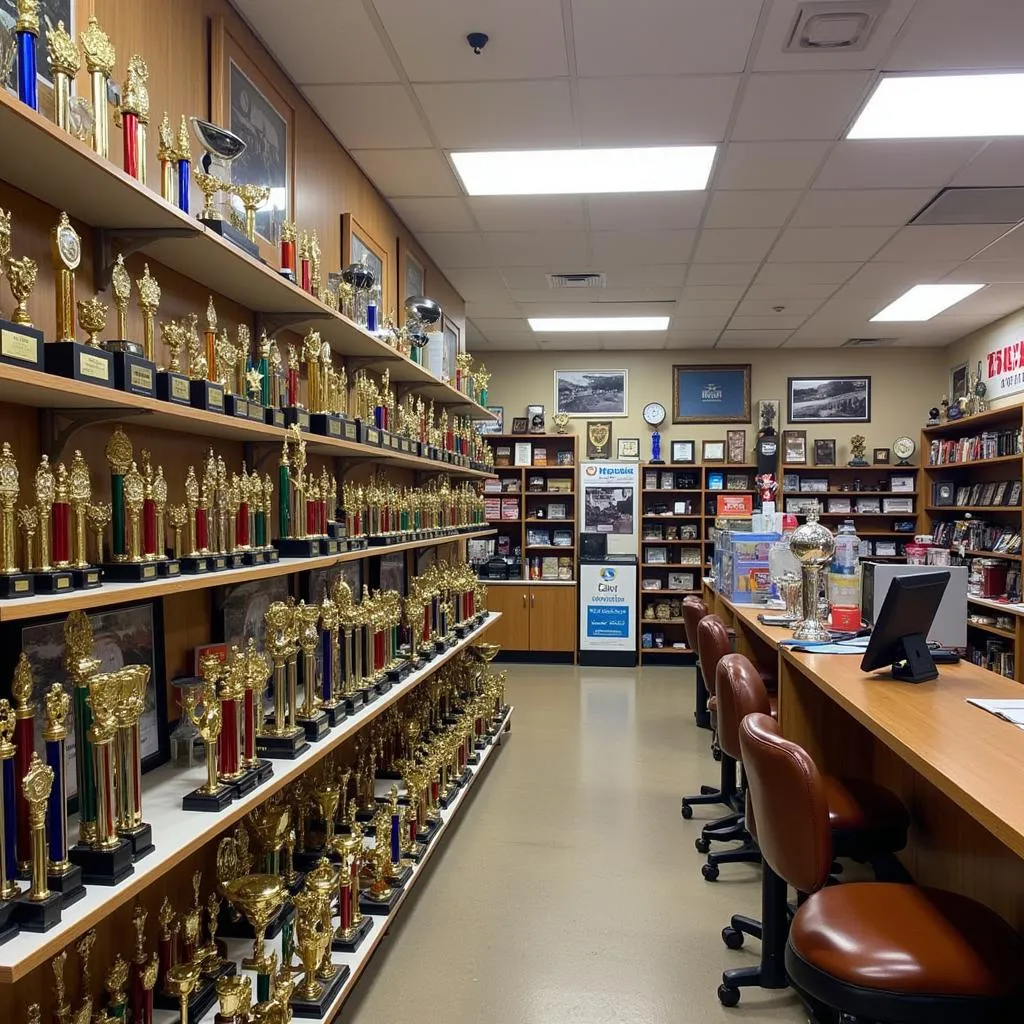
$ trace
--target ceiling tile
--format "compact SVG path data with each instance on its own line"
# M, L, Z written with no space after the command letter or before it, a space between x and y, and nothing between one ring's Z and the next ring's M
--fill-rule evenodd
M686 263L692 249L696 232L689 230L637 231L623 230L619 231L592 231L590 235L594 263L602 267L636 263Z
M475 226L464 201L457 198L396 198L392 203L395 210L408 228L416 234L423 232L465 231L475 231Z
M1024 307L1024 284L992 284L971 295L950 310L957 316L988 315L1003 316Z
M746 295L736 310L737 316L754 316L766 318L770 317L783 316L787 317L798 316L802 319L816 311L822 303L824 297L807 299L791 298L784 299L777 296L768 299L751 295L752 288ZM784 306L783 310L777 312L774 306ZM777 287L776 294L780 291Z
M1017 228L1004 236L1000 240L989 246L974 259L981 262L1004 260L1019 260L1024 259L1024 230Z
M713 331L717 334L727 324L729 317L728 313L717 316L689 316L682 312L677 312L672 318L669 329L673 332Z
M797 228L790 227L781 234L769 257L770 262L795 262L808 261L839 262L869 259L894 233L895 228L889 227Z
M873 69L882 61L892 41L914 4L915 0L890 0L864 49L845 52L832 49L823 50L819 53L806 51L786 52L783 47L788 43L801 0L774 0L770 7L766 24L753 64L757 71L781 70L796 71L859 69ZM851 7L856 10L855 2Z
M584 350L590 352L600 349L600 336L596 335L576 334L561 333L548 336L538 336L540 351L575 351Z
M761 284L752 284L746 293L744 302L760 303L766 306L811 300L822 300L830 296L838 288L838 283L793 284Z
M577 113L582 143L587 146L658 145L719 142L723 139L739 83L739 75L707 76L687 75L620 78L580 78L577 84Z
M740 299L746 290L746 285L687 285L682 291L680 299L684 302L691 300L730 300L734 302Z
M459 232L439 232L418 234L417 240L427 251L435 262L443 269L460 267L473 268L490 265L485 248L483 239L479 234Z
M516 336L520 337L535 336L527 321L520 316L511 318L473 316L473 320L479 330L487 337L492 340L501 337L509 337Z
M785 286L803 284L841 284L856 272L863 265L859 262L827 263L768 263L758 273L756 283L762 285L781 285Z
M347 149L410 148L431 145L431 140L405 88L400 85L308 85L302 90L328 127Z
M414 88L440 146L447 148L486 149L574 146L579 141L573 122L567 79L536 81L432 84L418 85Z
M801 193L794 190L766 190L758 191L736 190L717 190L712 193L705 224L709 228L759 228L780 227L785 223Z
M603 294L603 290L579 289L565 289L553 290L546 287L542 289L512 289L511 294L514 301L521 304L524 313L531 315L547 315L534 307L554 303L573 307L581 315L590 315L589 311L578 307L595 305L599 302L598 293Z
M783 344L782 348L839 348L849 339L843 335L837 335L830 337L823 337L817 336L804 338L800 338L794 335Z
M779 348L792 332L788 330L726 330L720 335L716 348L745 349L768 348Z
M732 299L704 300L684 298L680 301L674 314L676 318L684 317L689 318L727 316L731 315L736 307L736 300Z
M677 288L681 287L686 276L686 264L661 264L657 265L637 264L612 267L607 270L607 287L612 288L621 288L636 287L648 289Z
M914 285L932 283L940 280L954 267L948 262L890 263L877 260L866 264L843 285L841 291L844 296L865 296L891 301Z
M596 317L652 316L671 316L675 308L675 301L634 301L589 303L583 307L573 299L565 299L556 295L551 295L537 303L521 303L524 314L530 317L552 317L585 315Z
M614 195L589 195L586 200L591 230L657 230L695 228L699 225L708 194L702 190L686 192Z
M934 189L814 189L807 193L790 222L790 227L823 227L904 225L922 209L934 196Z
M461 268L449 270L445 275L450 283L466 301L499 300L508 301L509 296L507 284L498 270L491 268Z
M919 0L917 5L894 51L887 57L886 68L893 70L946 70L1020 67L1021 63L1019 41L1024 32L1024 6L1012 0L974 0L966 4L959 0Z
M820 139L836 139L844 132L865 94L871 76L866 72L845 72L833 74L757 74L748 79L738 114L729 137L735 140Z
M485 237L486 250L490 253L490 263L502 266L534 266L552 264L560 264L566 267L568 272L576 272L576 268L587 261L586 236L584 232L546 232L524 231L520 232L490 232Z
M690 267L686 280L686 285L744 285L749 283L758 271L759 263L755 262L738 263L695 264Z
M481 230L485 232L544 230L555 231L584 230L586 226L583 201L579 196L487 196L483 197L469 197L467 202Z
M742 71L762 4L760 0L690 0L686 4L667 0L634 0L630 4L610 5L604 0L572 0L572 15L577 65L579 76L663 74L674 74L683 69L692 74Z
M981 148L979 140L951 139L925 140L862 140L842 141L836 144L814 183L814 188L858 189L869 188L939 187L946 184Z
M614 333L601 335L601 349L605 351L627 353L634 351L642 351L663 350L666 345L666 335L652 332L642 333Z
M761 260L771 247L778 233L776 229L705 229L701 234L694 255L694 263L711 263L732 262L745 263L755 260Z
M801 326L808 317L800 315L792 315L770 313L764 316L733 316L730 320L728 326L730 330L745 331L764 331L774 333L778 331L790 332Z
M399 77L361 0L342 0L318 5L315 17L297 18L294 7L279 0L237 0L235 5L295 82L302 84L315 83L355 83L396 82Z
M720 160L720 166L714 177L714 188L719 189L801 189L807 185L827 152L829 143L820 141L796 142L735 142L729 144Z
M883 261L944 260L961 261L971 258L1007 231L1006 225L913 225L901 229L878 254L876 259Z
M555 302L573 305L577 307L584 305L594 306L594 313L607 313L607 306L619 303L631 303L636 310L640 305L647 303L667 305L673 308L677 301L677 288L646 289L634 288L612 289L545 289L525 290L514 289L511 293L515 301L521 303L526 309L526 304L548 304Z
M568 70L561 9L549 0L518 0L513 4L498 0L433 0L429 3L410 3L406 0L374 0L374 5L410 79L414 82L548 78L566 76ZM467 32L476 29L486 31L491 37L483 53L477 56L466 41Z
M1016 261L994 261L974 260L966 262L950 271L942 280L959 283L1017 283L1024 282L1024 258Z
M511 319L520 319L523 314L522 308L507 296L476 301L470 300L466 302L466 315L482 320Z
M672 350L693 349L709 349L714 348L719 332L693 331L674 331L666 337L666 349Z
M1018 186L1021 180L1021 167L1024 162L1024 139L1014 138L997 138L991 140L987 146L968 164L957 174L952 183L955 186Z
M446 161L435 149L415 149L398 151L377 149L373 150L352 151L351 155L384 196L391 198L403 196L456 196L462 193L456 178Z

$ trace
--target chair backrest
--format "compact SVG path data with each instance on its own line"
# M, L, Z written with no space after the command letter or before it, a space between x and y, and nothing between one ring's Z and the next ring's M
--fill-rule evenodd
M682 616L684 620L684 629L688 647L694 652L699 654L697 644L698 626L701 620L710 613L707 604L699 597L692 595L684 598L682 605Z
M733 653L726 655L719 660L715 678L715 690L717 698L717 722L719 743L724 753L737 760L742 759L739 744L739 724L748 714L770 714L770 704L768 694L758 670L744 655Z
M725 625L719 617L713 614L709 614L700 620L697 629L697 653L706 685L710 693L714 693L717 666L721 658L732 651L732 645Z
M750 798L757 824L757 838L763 857L774 872L799 891L810 894L825 885L833 859L828 807L820 774L810 756L800 747L782 737L778 724L770 715L752 714L743 719L739 727L740 746Z

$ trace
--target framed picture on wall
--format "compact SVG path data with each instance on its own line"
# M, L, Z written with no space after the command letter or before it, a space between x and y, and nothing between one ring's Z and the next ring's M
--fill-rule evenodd
M388 310L387 274L388 250L350 213L343 213L341 219L341 238L342 266L346 267L353 263L364 263L373 274L375 283L380 289L380 310ZM363 317L357 316L357 320L365 321L365 310Z
M950 392L949 401L951 405L961 398L967 396L968 380L968 364L964 362L951 369L950 376Z
M750 386L751 364L728 364L724 365L673 365L673 423L745 423L751 420Z
M871 378L867 376L843 376L823 378L788 378L788 420L792 423L822 423L871 422Z
M425 269L418 259L406 248L404 252L404 287L403 302L410 297L426 295Z
M555 413L564 413L572 417L612 416L623 417L628 415L627 370L554 370L554 397Z
M275 601L286 601L290 595L288 577L274 577L269 579L236 584L218 588L214 598L214 606L220 613L222 629L221 638L225 644L242 646L250 636L255 639L259 648L263 650L265 637L264 615L269 605Z
M487 410L495 414L496 419L480 420L474 421L475 428L479 434L503 434L504 424L503 406L499 406L489 405Z
M461 333L457 324L446 315L443 318L444 358L442 378L451 381L455 380L457 367L456 358L461 351Z
M783 434L783 464L802 465L807 464L807 432L803 430L785 430Z

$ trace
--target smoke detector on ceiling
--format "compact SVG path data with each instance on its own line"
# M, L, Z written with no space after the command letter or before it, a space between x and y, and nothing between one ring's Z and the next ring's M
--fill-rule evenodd
M602 273L563 273L561 274L547 274L546 278L550 289L585 288L604 288L606 284L606 275Z
M842 348L885 347L894 344L897 339L894 337L883 337L879 338L865 337L860 338L851 338L843 343Z
M886 10L889 0L809 0L799 6L788 40L783 48L785 52L859 51L865 48L876 25Z

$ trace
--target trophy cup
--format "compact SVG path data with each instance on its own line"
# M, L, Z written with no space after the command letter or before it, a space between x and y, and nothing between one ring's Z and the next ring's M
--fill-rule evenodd
M296 912L295 921L295 941L304 976L293 992L289 1004L292 1013L299 1018L324 1018L349 974L350 967L333 965L330 957L333 934L331 915L331 898L335 889L334 872L325 859L319 868L308 876L306 887L293 897ZM322 881L319 877L322 868Z
M790 549L801 564L802 584L802 620L793 633L793 638L798 641L813 642L827 642L831 640L831 634L822 618L819 602L819 596L823 582L823 569L830 562L835 548L835 541L831 532L818 521L818 513L814 510L807 512L806 523L794 530L790 537Z
M235 134L210 122L192 116L191 121L194 133L206 152L201 161L203 171L195 174L196 182L204 194L204 207L198 218L206 228L220 235L254 258L259 259L259 246L235 227L213 205L213 198L221 191L228 191L231 184L230 163L245 151L246 143Z
M167 369L159 369L156 374L156 395L159 399L179 405L191 406L190 382L188 376L181 371L181 352L186 346L186 333L180 322L170 321L160 323L161 336L164 346L171 355Z
M5 274L17 305L10 320L0 319L0 362L40 369L43 361L42 333L33 326L27 310L27 301L35 285L38 269L36 262L30 258L15 259L11 257L11 213L0 210L0 270Z
M20 889L14 880L18 873L16 850L17 822L13 796L15 792L15 759L16 749L13 740L16 724L14 712L7 700L0 698L0 803L0 945L18 932L18 926L13 917L14 901L20 894Z
M207 783L181 798L183 810L219 812L231 803L238 793L233 786L222 783L218 777L216 746L222 730L222 708L217 696L217 684L221 677L222 667L220 660L216 655L208 655L202 659L201 669L203 685L182 690L182 708L198 732L205 745L206 753Z
M330 724L327 714L319 708L320 701L317 692L316 652L320 642L319 624L320 611L317 605L308 606L301 600L293 612L293 620L302 654L303 701L296 717L297 723L303 727L307 740L315 742L321 739L329 732Z
M54 119L58 126L65 131L70 132L70 116L71 86L81 67L81 55L74 40L66 30L63 20L59 20L56 29L47 31L47 41L48 61L53 75L54 89Z
M293 609L283 602L272 602L265 614L266 642L273 666L273 690L274 710L272 719L265 722L257 737L256 747L259 754L272 758L295 759L308 745L304 728L296 724L297 701L296 636Z
M48 856L46 834L46 810L54 779L54 771L39 759L38 754L33 751L28 770L22 779L20 788L27 808L30 839L30 888L16 898L15 918L23 930L43 933L61 922L62 895L50 891L47 884Z
M257 209L261 208L269 199L271 190L269 186L265 186L253 184L231 185L228 191L242 202L245 213L245 236L252 244L256 242L255 216Z
M82 345L75 338L75 273L81 261L81 238L71 224L66 212L62 212L52 235L52 254L56 276L56 304L57 340L44 346L44 365L47 372L79 381L109 387L115 386L111 355L96 345Z
M158 129L158 156L161 172L161 196L168 204L175 204L177 197L177 164L173 136L168 114L165 110Z
M252 1003L252 990L250 978L238 975L219 978L216 984L216 991L219 1002L219 1012L215 1015L214 1024L248 1024Z

